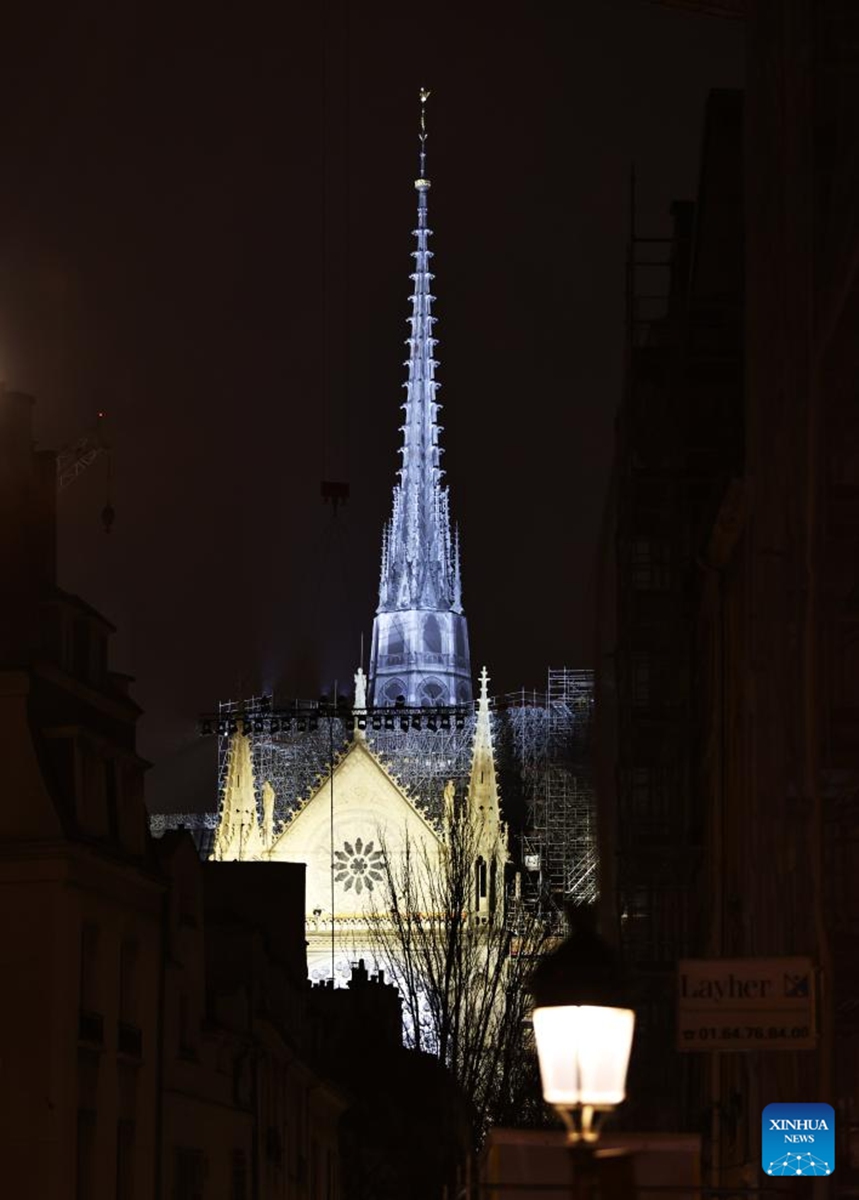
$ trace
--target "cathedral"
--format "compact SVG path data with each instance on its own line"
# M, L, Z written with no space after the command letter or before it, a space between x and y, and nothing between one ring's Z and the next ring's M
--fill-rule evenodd
M422 92L407 368L400 462L390 516L383 528L379 588L367 674L358 667L352 706L293 705L283 710L270 695L224 703L200 731L219 736L218 800L209 813L153 813L149 825L156 836L179 825L191 829L203 858L305 862L306 866L308 957L314 979L349 977L351 961L369 956L374 914L407 859L429 876L436 875L451 838L451 821L465 821L474 855L470 907L479 921L504 905L506 866L514 856L519 865L515 886L527 904L557 914L567 900L592 902L597 890L596 822L587 761L593 673L566 669L549 670L546 690L490 698L486 670L481 673L478 700L474 700L459 537L442 471L433 307L425 117L426 92ZM501 789L516 845L512 847L498 806Z
M350 963L362 958L379 966L376 927L405 868L439 878L455 820L465 821L474 854L470 905L475 920L487 919L503 905L505 868L508 860L507 831L500 813L487 673L481 672L479 699L474 713L467 621L463 610L459 536L451 521L448 487L444 486L439 435L431 261L424 107L427 93L422 92L414 263L401 463L390 517L383 530L379 599L373 626L368 678L360 667L356 674L352 727L345 743L304 797L279 795L253 745L253 721L239 719L229 739L218 818L211 854L212 859L305 862L308 967L312 978L348 977ZM414 788L399 775L396 750L383 752L365 718L381 710L425 710L441 721L452 709L463 716L458 740L471 759L464 788L455 763L442 785L442 803L431 789ZM279 788L297 785L288 772L280 775ZM442 755L435 775L441 781L445 762ZM414 894L429 894L419 879Z
M274 792L267 780L263 785L263 813L259 812L250 736L239 730L231 738L228 772L211 858L216 859L306 863L306 920L308 969L312 979L349 978L350 964L361 959L384 967L384 955L380 953L379 928L406 869L428 876L411 881L411 891L427 907L427 898L440 896L438 881L444 874L443 860L455 820L465 821L473 857L470 913L482 922L501 911L505 873L508 855L506 826L501 818L490 718L487 674L483 671L474 730L472 766L466 794L458 806L453 779L448 782L445 807L439 819L434 819L418 796L412 795L368 742L365 732L356 726L350 743L312 794L280 826L274 820ZM364 677L360 671L356 677L357 700L363 700Z

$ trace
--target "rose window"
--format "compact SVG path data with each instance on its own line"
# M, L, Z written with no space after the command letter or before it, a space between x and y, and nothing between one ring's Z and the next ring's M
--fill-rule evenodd
M354 842L344 841L342 850L335 850L334 857L335 880L342 883L345 891L349 891L354 887L356 893L361 894L365 888L369 891L373 891L375 883L381 882L384 878L382 865L383 855L382 850L376 850L372 841L364 843L359 837Z

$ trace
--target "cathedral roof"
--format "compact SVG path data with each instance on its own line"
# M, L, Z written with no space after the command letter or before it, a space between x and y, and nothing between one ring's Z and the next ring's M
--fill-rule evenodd
M424 812L420 803L404 787L389 768L372 749L364 739L355 737L345 752L339 755L333 770L335 805L338 793L337 784L347 772L354 775L356 767L364 777L369 786L378 788L380 775L388 786L381 794L391 795L391 788L433 839L439 840L439 832ZM305 801L296 807L272 847L272 854L276 851L277 844L296 828L311 808L330 803L331 772L327 772Z

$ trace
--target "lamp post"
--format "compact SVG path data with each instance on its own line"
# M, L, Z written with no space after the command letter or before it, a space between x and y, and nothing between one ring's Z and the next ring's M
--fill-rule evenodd
M631 1186L631 1162L626 1161L620 1174L613 1172L612 1186L599 1189L602 1174L599 1161L606 1156L596 1151L600 1118L625 1099L625 1086L635 1021L629 986L614 950L596 933L590 910L578 906L568 912L572 931L555 952L543 959L532 976L530 989L533 1000L533 1022L544 1100L554 1107L567 1129L567 1143L573 1154L576 1189L591 1195L597 1190L626 1192Z

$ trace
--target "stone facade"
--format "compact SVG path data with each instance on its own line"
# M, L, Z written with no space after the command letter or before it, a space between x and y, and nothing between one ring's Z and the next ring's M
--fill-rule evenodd
M361 730L356 727L352 742L310 796L298 806L281 831L272 829L273 798L262 780L260 804L251 763L249 738L241 729L233 736L227 780L213 854L214 860L306 863L306 927L311 978L330 978L333 957L335 976L348 980L353 961L374 962L378 950L377 927L389 903L390 890L402 873L407 853L414 871L439 873L449 824L454 818L454 785L449 783L442 818L431 820L421 797L408 794L389 767L373 752ZM469 787L464 799L466 818L472 825L475 860L472 907L475 917L487 917L503 900L504 867L507 861L507 830L501 818L491 731L487 674L482 672ZM418 878L414 891L425 895L428 890ZM359 675L356 690L363 686Z

